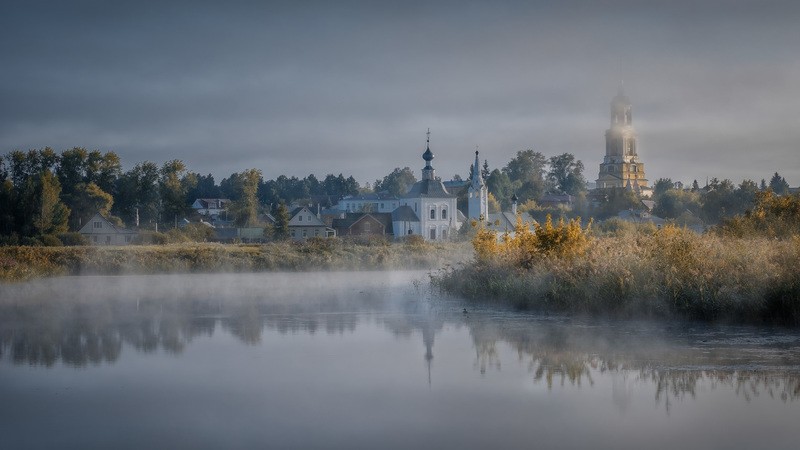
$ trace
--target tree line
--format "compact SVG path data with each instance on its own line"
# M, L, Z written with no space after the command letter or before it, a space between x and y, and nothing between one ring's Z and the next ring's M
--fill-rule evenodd
M277 214L279 206L317 195L335 198L357 194L361 188L358 182L351 176L329 174L321 181L312 174L304 178L282 176L266 181L259 169L251 169L233 174L217 183L211 174L205 175L191 171L182 160L170 160L160 166L150 161L140 162L128 171L123 171L120 158L116 153L75 147L59 153L47 147L28 151L12 151L0 157L0 236L5 243L18 243L46 236L50 237L79 229L97 211L117 224L151 229L168 228L191 213L191 205L197 198L227 198L233 201L228 213L238 226L252 226L259 223L259 215L265 212L263 205Z

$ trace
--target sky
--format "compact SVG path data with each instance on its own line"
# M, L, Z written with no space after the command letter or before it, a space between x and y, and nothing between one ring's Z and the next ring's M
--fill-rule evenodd
M191 171L214 174L217 182L235 172L257 167L268 180L279 175L352 175L362 184L381 178L397 167L411 167L419 178L428 127L438 177L467 176L476 146L491 168L501 168L520 150L533 149L549 156L570 152L584 163L586 179L595 180L605 151L604 134L609 125L609 104L621 83L633 106L633 123L638 135L638 153L651 183L662 176L686 182L711 178L768 180L776 170L793 186L800 185L800 4L794 1L486 1L289 1L209 2L201 0L136 2L4 0L0 12L0 153L48 146L60 151L77 146L119 153L126 171L141 161L183 160Z

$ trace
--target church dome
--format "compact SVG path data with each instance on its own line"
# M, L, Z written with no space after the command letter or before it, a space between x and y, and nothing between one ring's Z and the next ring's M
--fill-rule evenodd
M430 148L428 147L422 156L425 161L428 162L432 161L433 158L434 160L434 155Z

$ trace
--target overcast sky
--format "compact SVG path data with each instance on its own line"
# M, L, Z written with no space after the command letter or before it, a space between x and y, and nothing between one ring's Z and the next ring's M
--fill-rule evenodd
M0 11L0 153L49 146L59 151L76 146L118 152L126 170L141 161L184 160L191 170L214 174L218 182L231 173L258 167L266 178L345 173L364 183L382 177L396 167L410 166L419 178L428 126L438 175L448 179L457 173L465 177L477 146L492 168L504 166L517 151L532 148L550 156L570 151L585 163L587 180L596 180L604 152L604 133L609 125L609 105L621 79L632 104L639 154L651 182L663 176L687 182L708 177L761 180L778 170L792 186L800 186L800 1L675 0L658 2L572 1L469 2L423 1L152 2L4 1Z

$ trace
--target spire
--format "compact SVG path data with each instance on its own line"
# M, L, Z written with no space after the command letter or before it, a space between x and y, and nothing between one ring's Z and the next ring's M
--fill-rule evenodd
M473 169L471 175L471 183L474 189L478 189L484 185L484 181L481 172L479 158L479 152L476 145L475 157L475 161L473 165Z

